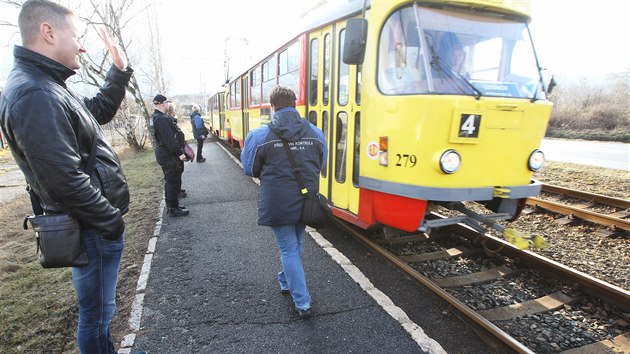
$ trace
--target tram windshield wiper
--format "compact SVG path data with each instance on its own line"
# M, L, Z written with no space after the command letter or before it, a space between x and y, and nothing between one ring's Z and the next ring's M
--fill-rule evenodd
M441 65L439 56L433 56L433 57L430 63L432 68L436 71L439 75L434 76L434 78L441 75L444 78L452 81L459 82L464 82L474 93L475 99L479 100L483 93L467 78L463 75L449 67L445 68ZM458 84L453 86L459 86Z
M467 78L463 75L457 72L453 72L453 74L461 80L465 82L475 93L475 97L478 101L482 95L482 92Z

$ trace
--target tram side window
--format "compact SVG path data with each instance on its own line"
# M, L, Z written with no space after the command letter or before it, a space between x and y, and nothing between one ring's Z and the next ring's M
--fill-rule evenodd
M328 129L329 125L328 122L328 111L324 111L322 114L322 131L327 141L329 140ZM324 178L327 176L327 165L324 165L321 173ZM329 160L328 157L327 160Z
M263 82L262 86L262 103L269 103L269 96L273 87L276 85L277 65L277 61L275 55L269 59L268 62L264 63L262 67L262 78Z
M315 111L310 111L308 117L308 121L312 124L316 126L317 126L317 112Z
M311 41L310 60L310 82L309 86L310 94L310 105L316 105L318 100L317 90L318 86L318 78L319 74L318 70L319 54L319 39L316 38Z
M229 101L230 108L236 107L235 106L234 100L235 94L235 85L234 81L231 85L230 83Z
M357 65L356 80L356 104L359 105L361 104L361 90L362 70L362 65Z
M379 41L378 76L378 85L381 91L386 94L406 94L427 92L426 76L423 67L423 51L420 44L420 37L414 13L412 7L407 7L392 14L383 27Z
M233 108L238 108L240 103L239 96L238 80L237 80L230 85L230 107Z
M338 65L339 69L338 71L337 94L338 104L342 106L346 106L348 102L349 90L349 65L342 62L343 57L344 45L339 45ZM339 43L344 43L345 29L340 32L339 39Z
M299 42L295 42L279 54L279 66L278 83L293 89L297 97L300 97L298 80L299 72Z
M252 105L259 105L261 102L261 71L260 67L256 67L251 73L250 81L251 83L251 101Z
M234 100L235 104L234 107L236 108L240 108L241 106L241 83L240 76L234 84L235 86L234 93L235 91L234 97L235 95Z
M330 56L330 44L331 46L330 34L326 34L324 40L324 56L323 89L323 105L328 105L329 101L330 71L331 73L330 67L331 63Z
M352 176L352 180L353 186L358 187L359 185L359 171L361 151L360 142L360 112L356 112L355 116L354 137L354 156Z
M346 178L346 169L347 147L347 132L348 116L346 112L340 112L337 114L336 125L335 129L337 133L336 136L335 177L336 181L340 183L344 183Z

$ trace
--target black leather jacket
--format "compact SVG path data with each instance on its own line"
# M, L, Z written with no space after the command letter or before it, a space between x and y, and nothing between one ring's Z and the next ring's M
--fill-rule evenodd
M24 174L27 181L41 200L42 208L49 213L69 212L79 220L83 228L92 228L107 238L117 237L125 229L122 215L128 211L129 201L129 191L117 156L107 140L100 126L110 121L117 111L125 95L125 88L134 72L130 69L124 72L112 66L100 91L94 98L80 98L66 86L65 80L76 72L55 61L23 47L16 46L14 50L15 63L0 98L0 123L16 162ZM83 172L89 157L93 140L96 144L95 169L89 177Z

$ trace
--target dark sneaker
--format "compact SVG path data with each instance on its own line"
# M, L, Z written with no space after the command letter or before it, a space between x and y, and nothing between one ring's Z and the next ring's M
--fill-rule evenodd
M288 289L280 289L282 294L290 294L290 290Z
M302 310L300 309L296 309L298 314L298 317L301 319L307 319L311 317L312 317L312 312L310 308Z
M197 162L202 163L206 161L206 159L205 158L201 158L197 160Z
M167 213L169 216L174 217L185 216L189 214L189 210L185 210L180 207L175 207L177 208L168 208Z

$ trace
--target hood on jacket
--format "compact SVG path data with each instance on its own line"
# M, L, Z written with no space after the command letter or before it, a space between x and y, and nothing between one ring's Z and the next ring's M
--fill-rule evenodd
M306 134L309 124L307 120L301 118L297 110L292 107L286 107L275 112L272 121L268 126L275 133L281 137L289 141L296 141Z

